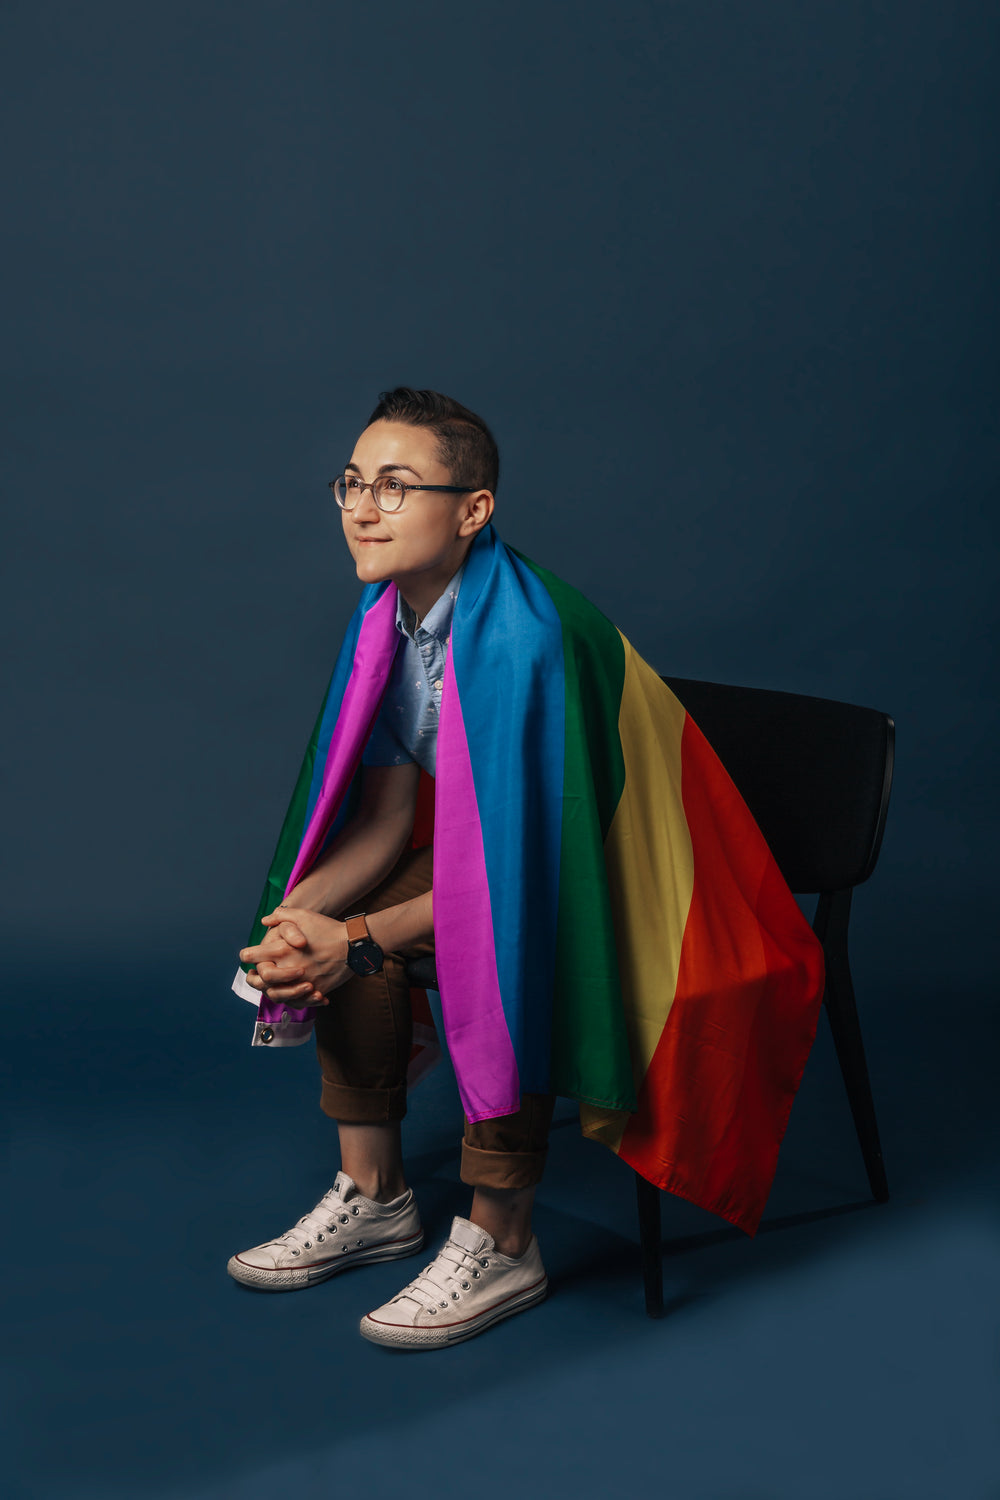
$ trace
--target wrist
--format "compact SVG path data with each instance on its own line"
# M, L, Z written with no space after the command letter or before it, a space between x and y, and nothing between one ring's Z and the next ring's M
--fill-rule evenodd
M428 941L433 942L433 920L432 891L427 891L419 896L393 906L380 909L368 917L369 932L385 953L405 955Z
M323 915L324 911L321 891L317 887L316 883L309 876L301 881L283 898L282 905L315 912L319 915Z
M367 923L366 914L362 912L345 917L344 924L347 946L346 962L349 968L363 978L380 972L383 968L384 956L383 949L374 938Z
M323 927L325 942L325 957L330 961L342 964L346 962L348 947L348 941L345 923L335 917L321 914L317 914L323 923Z

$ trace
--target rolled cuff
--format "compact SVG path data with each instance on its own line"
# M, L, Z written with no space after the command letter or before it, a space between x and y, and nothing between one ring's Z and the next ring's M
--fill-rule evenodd
M470 1186L504 1189L518 1189L535 1185L542 1180L547 1154L547 1147L537 1151L523 1152L489 1151L471 1146L463 1140L461 1153L460 1180Z
M388 1088L360 1088L335 1082L322 1077L320 1108L328 1117L347 1123L374 1123L403 1120L407 1112L407 1082Z

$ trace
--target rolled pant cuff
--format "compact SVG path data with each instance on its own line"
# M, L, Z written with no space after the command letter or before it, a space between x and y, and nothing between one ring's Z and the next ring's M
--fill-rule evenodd
M473 1147L463 1140L461 1153L460 1180L467 1185L500 1189L521 1189L538 1184L543 1176L548 1148L539 1151L518 1153L512 1152L488 1151Z
M342 1084L323 1078L321 1090L320 1108L326 1115L346 1123L373 1123L402 1120L407 1112L407 1086L405 1082L390 1088L361 1088Z

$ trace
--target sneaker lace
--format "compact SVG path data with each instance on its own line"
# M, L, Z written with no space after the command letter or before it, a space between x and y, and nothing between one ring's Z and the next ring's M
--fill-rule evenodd
M322 1243L329 1235L341 1232L342 1226L350 1222L352 1205L344 1200L336 1190L331 1188L311 1211L300 1218L294 1226L275 1239L274 1243L297 1249L310 1247L317 1239Z
M487 1252L478 1255L448 1240L444 1245L435 1260L414 1279L394 1301L407 1296L431 1311L448 1304L449 1300L458 1300L462 1291L471 1289L472 1280L481 1274L480 1268L490 1263Z

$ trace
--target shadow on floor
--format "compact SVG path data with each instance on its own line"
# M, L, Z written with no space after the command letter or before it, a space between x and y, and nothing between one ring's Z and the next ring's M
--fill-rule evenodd
M356 1335L357 1317L398 1290L425 1260L353 1270L304 1298L246 1293L224 1275L228 1254L288 1227L333 1180L331 1123L319 1115L312 1047L282 1055L249 1053L244 1011L219 1012L208 1027L182 1023L170 1001L136 988L77 990L71 1002L56 996L23 1040L22 1068L11 1092L15 1123L12 1183L8 1191L28 1244L7 1329L17 1362L23 1468L38 1495L142 1495L256 1466L383 1428L389 1413L411 1422L436 1420L475 1387L485 1402L530 1370L544 1375L557 1411L561 1381L595 1357L666 1361L689 1319L711 1320L769 1278L787 1278L898 1228L915 1208L968 1182L978 1193L996 1158L991 1052L982 1038L984 997L957 997L942 1029L939 994L907 995L905 1032L883 1015L866 1023L866 1037L892 1198L877 1209L867 1199L864 1172L825 1020L796 1101L765 1220L754 1240L680 1200L663 1195L665 1318L651 1321L644 1312L633 1173L605 1148L580 1137L573 1101L560 1101L534 1219L551 1285L543 1307L452 1350L414 1356L369 1346ZM432 1254L456 1214L467 1214L470 1190L457 1177L461 1112L446 1063L414 1092L404 1130L409 1178L417 1194ZM59 1413L59 1444L45 1438L52 1412Z

